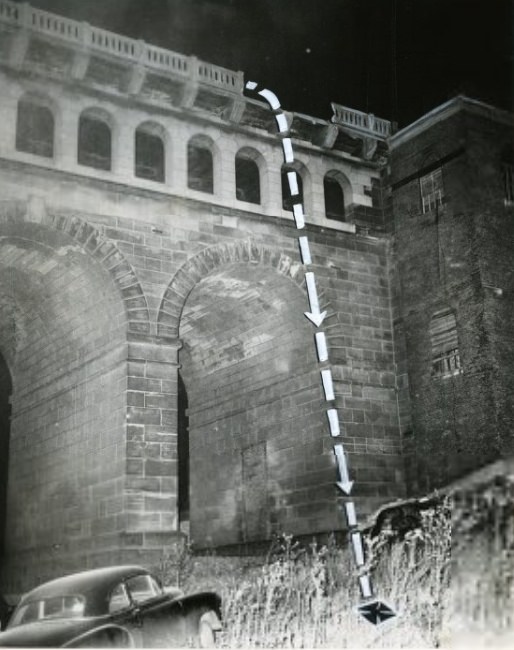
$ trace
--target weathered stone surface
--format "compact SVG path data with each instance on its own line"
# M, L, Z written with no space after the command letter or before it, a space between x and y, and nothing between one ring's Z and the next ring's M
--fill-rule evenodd
M139 96L127 96L127 73L105 52L78 71L72 57L47 57L26 76L3 67L0 76L0 304L1 406L5 415L0 435L9 460L1 462L0 514L3 538L0 591L16 594L56 574L111 563L155 563L180 534L180 524L189 521L192 541L199 548L267 542L273 533L314 534L346 529L334 483L338 478L319 367L332 369L335 397L358 506L363 513L404 493L403 452L407 445L411 486L420 489L511 449L512 413L512 218L500 199L495 166L506 131L487 116L477 121L444 121L418 136L403 136L393 153L390 179L382 162L346 155L348 138L316 138L327 125L294 116L297 169L302 174L307 226L299 232L282 202L280 177L283 159L280 143L267 130L275 118L256 102L231 110L243 78L215 66L227 110L212 115L213 82L207 95L201 80L175 69L168 80L153 72L129 88ZM434 381L430 373L429 315L444 303L456 310L464 373L448 382ZM17 109L24 96L47 108L54 117L53 157L16 149ZM442 157L467 143L468 152L447 161L446 201L440 214L420 215L418 182L401 180L421 170L426 152ZM77 163L77 127L83 110L105 122L113 138L110 170ZM166 174L163 183L136 174L135 132L142 124L163 139ZM213 194L188 184L187 145L193 139L210 149L213 165ZM305 271L314 272L329 352L329 361L318 364L305 284ZM251 203L236 193L234 158L242 150L258 164L261 204ZM345 222L326 218L323 182L327 172L344 186ZM308 236L313 264L301 265L298 235ZM187 96L195 112L180 104L185 86L202 90ZM486 287L502 287L504 300ZM83 78L80 86L70 86L77 74ZM17 67L28 65L19 53Z

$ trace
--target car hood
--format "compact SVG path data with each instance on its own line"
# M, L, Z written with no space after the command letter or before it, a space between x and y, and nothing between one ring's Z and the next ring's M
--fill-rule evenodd
M74 620L63 620L65 619L40 621L17 626L0 633L0 647L58 647L67 643L79 635L98 625L98 620L94 618L82 618Z

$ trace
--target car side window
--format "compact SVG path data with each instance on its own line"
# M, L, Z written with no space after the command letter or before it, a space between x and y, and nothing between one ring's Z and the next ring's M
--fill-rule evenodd
M123 584L119 584L119 585L115 587L110 596L108 610L110 614L129 608L131 604L130 600L125 587Z
M126 581L126 584L132 599L135 603L140 603L155 597L161 595L162 591L157 582L149 575L139 575L133 577Z

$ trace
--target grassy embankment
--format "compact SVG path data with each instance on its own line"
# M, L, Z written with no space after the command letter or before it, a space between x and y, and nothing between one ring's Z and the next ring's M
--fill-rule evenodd
M514 486L506 480L503 486L489 486L480 494L460 493L452 503L424 513L422 527L400 542L390 543L387 534L381 534L368 549L376 595L397 611L399 616L378 626L372 625L356 613L359 596L354 565L349 551L332 544L302 548L285 535L276 543L265 560L224 558L215 555L196 557L185 551L163 563L161 574L171 582L179 582L184 590L215 589L223 596L225 629L217 644L222 647L467 647L514 647Z

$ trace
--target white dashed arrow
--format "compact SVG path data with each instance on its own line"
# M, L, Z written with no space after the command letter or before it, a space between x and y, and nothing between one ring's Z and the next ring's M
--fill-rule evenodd
M294 161L294 153L291 139L288 135L289 129L286 117L281 110L281 106L276 94L267 89L258 90L258 84L249 80L244 87L248 90L254 91L266 100L274 113L279 132L282 137L282 146L285 162L291 165ZM386 604L376 600L368 602L374 596L369 574L359 575L359 584L362 597L366 602L358 608L360 614L373 624L377 624L396 615ZM356 564L359 569L365 565L365 559L361 533L355 530L357 523L356 507L353 501L345 501L345 510ZM303 314L318 328L322 325L327 312L320 309L314 273L306 271L305 275L308 297L311 311ZM339 474L339 480L336 484L346 497L351 493L354 482L350 480L346 455L343 444L339 443L333 446ZM326 402L335 400L331 369L321 369L321 376ZM341 426L336 408L329 408L327 412L331 437L336 438L341 437ZM317 352L320 363L326 363L329 357L325 334L318 331L315 335ZM303 205L299 200L292 204L293 215L297 229L303 229L305 225L305 217ZM312 261L308 238L302 235L299 240L302 261L305 266L311 265ZM299 187L296 172L290 171L287 175L291 198L300 197Z
M326 315L326 311L320 312L319 302L314 273L308 271L305 275L307 285L307 289L311 311L309 312L304 312L305 316L314 323L316 327L320 327Z

